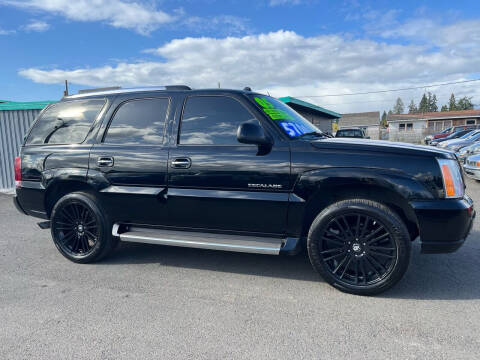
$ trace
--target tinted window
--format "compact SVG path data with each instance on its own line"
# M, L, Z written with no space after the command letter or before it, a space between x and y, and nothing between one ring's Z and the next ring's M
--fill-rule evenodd
M90 100L82 100L62 102L51 105L42 115L35 124L32 129L27 140L26 144L71 144L80 143L84 141L93 122L101 110L106 101L100 99L94 99Z
M161 144L163 140L163 136L165 121L169 104L168 98L157 98L151 99L132 100L120 105L113 118L107 132L104 142L112 144L144 144L148 145L155 144Z
M203 144L226 145L239 145L236 135L238 127L241 123L248 121L257 121L249 111L235 99L223 96L197 96L188 98L185 106L181 124L179 144L195 144L199 145Z

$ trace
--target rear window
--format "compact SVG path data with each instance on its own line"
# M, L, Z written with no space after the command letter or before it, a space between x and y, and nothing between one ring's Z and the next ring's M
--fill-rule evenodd
M362 132L359 130L339 130L336 135L336 137L362 137Z
M134 145L159 145L163 142L163 137L165 122L169 105L169 98L150 98L148 99L137 99L128 101L120 105L113 118L105 136L104 142L111 144Z
M35 123L26 141L26 145L51 144L71 144L82 143L85 139L94 121L102 109L105 103L104 99L91 99L89 100L80 100L57 103L50 106Z

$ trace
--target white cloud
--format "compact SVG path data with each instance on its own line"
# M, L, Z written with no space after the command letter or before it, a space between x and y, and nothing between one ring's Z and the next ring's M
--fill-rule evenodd
M298 5L305 1L299 0L270 0L269 3L270 6L289 5Z
M31 31L36 32L43 32L47 31L50 27L51 26L47 23L43 21L36 20L32 20L30 23L22 27L23 30L29 32Z
M3 35L8 35L16 33L16 31L14 30L7 30L0 28L0 36Z
M155 30L162 25L173 21L175 17L158 9L153 5L138 1L110 0L30 0L23 1L10 0L1 0L0 3L26 9L56 14L63 16L70 20L87 22L92 21L101 21L117 28L124 28L133 30L141 34L148 34Z
M75 69L55 69L49 70L34 68L20 70L20 75L41 83L60 83L66 79L74 83L89 86L121 85L125 86L175 84L183 83L195 87L215 87L218 81L225 87L242 88L250 85L254 90L269 91L273 96L320 95L371 91L422 85L471 78L480 67L480 47L464 47L471 40L457 35L458 42L446 47L423 44L390 44L380 41L364 39L357 39L337 34L304 37L291 31L278 31L272 33L238 37L213 38L205 37L176 39L164 44L150 53L159 56L159 60L134 63L121 62L113 66ZM406 105L413 97L417 102L423 90L408 92L359 96L330 97L305 99L341 112L389 109L397 96L402 96ZM450 89L429 89L437 92L441 102L446 102ZM463 89L478 89L478 85L451 88L457 93ZM480 89L465 94L475 95L474 101L480 99ZM445 99L440 91L445 91ZM471 25L480 26L480 22Z

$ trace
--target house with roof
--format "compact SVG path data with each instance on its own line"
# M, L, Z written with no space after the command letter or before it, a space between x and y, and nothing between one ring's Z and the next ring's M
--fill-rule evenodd
M23 141L24 136L37 116L51 101L23 102L4 101L0 100L0 191L6 191L15 188L13 168L14 159Z
M376 111L377 112L371 112L349 113L343 114L339 122L339 129L352 128L360 128L364 130L367 136L368 136L372 139L379 139L380 128L380 112Z
M299 99L292 97L288 96L279 98L279 100L283 102L292 108L301 115L322 130L322 131L331 133L336 131L337 127L338 121L342 116L341 114L335 112Z
M470 125L480 124L480 110L462 110L458 111L434 112L411 114L388 114L387 121L389 125L389 139L392 141L397 141L417 143L421 143L426 136L436 133L453 126Z

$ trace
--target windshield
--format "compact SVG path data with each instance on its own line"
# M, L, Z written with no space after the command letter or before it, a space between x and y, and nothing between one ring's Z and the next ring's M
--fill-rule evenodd
M470 131L466 133L462 136L459 138L463 139L467 138L471 136L476 132L474 131Z
M476 136L476 135L480 133L480 131L479 130L475 130L477 131L474 131L468 134L469 135L464 138L466 139L471 139Z
M250 97L261 110L268 117L286 134L291 138L298 138L303 135L316 133L321 135L323 132L287 105L276 99L268 96L260 95L250 95Z

